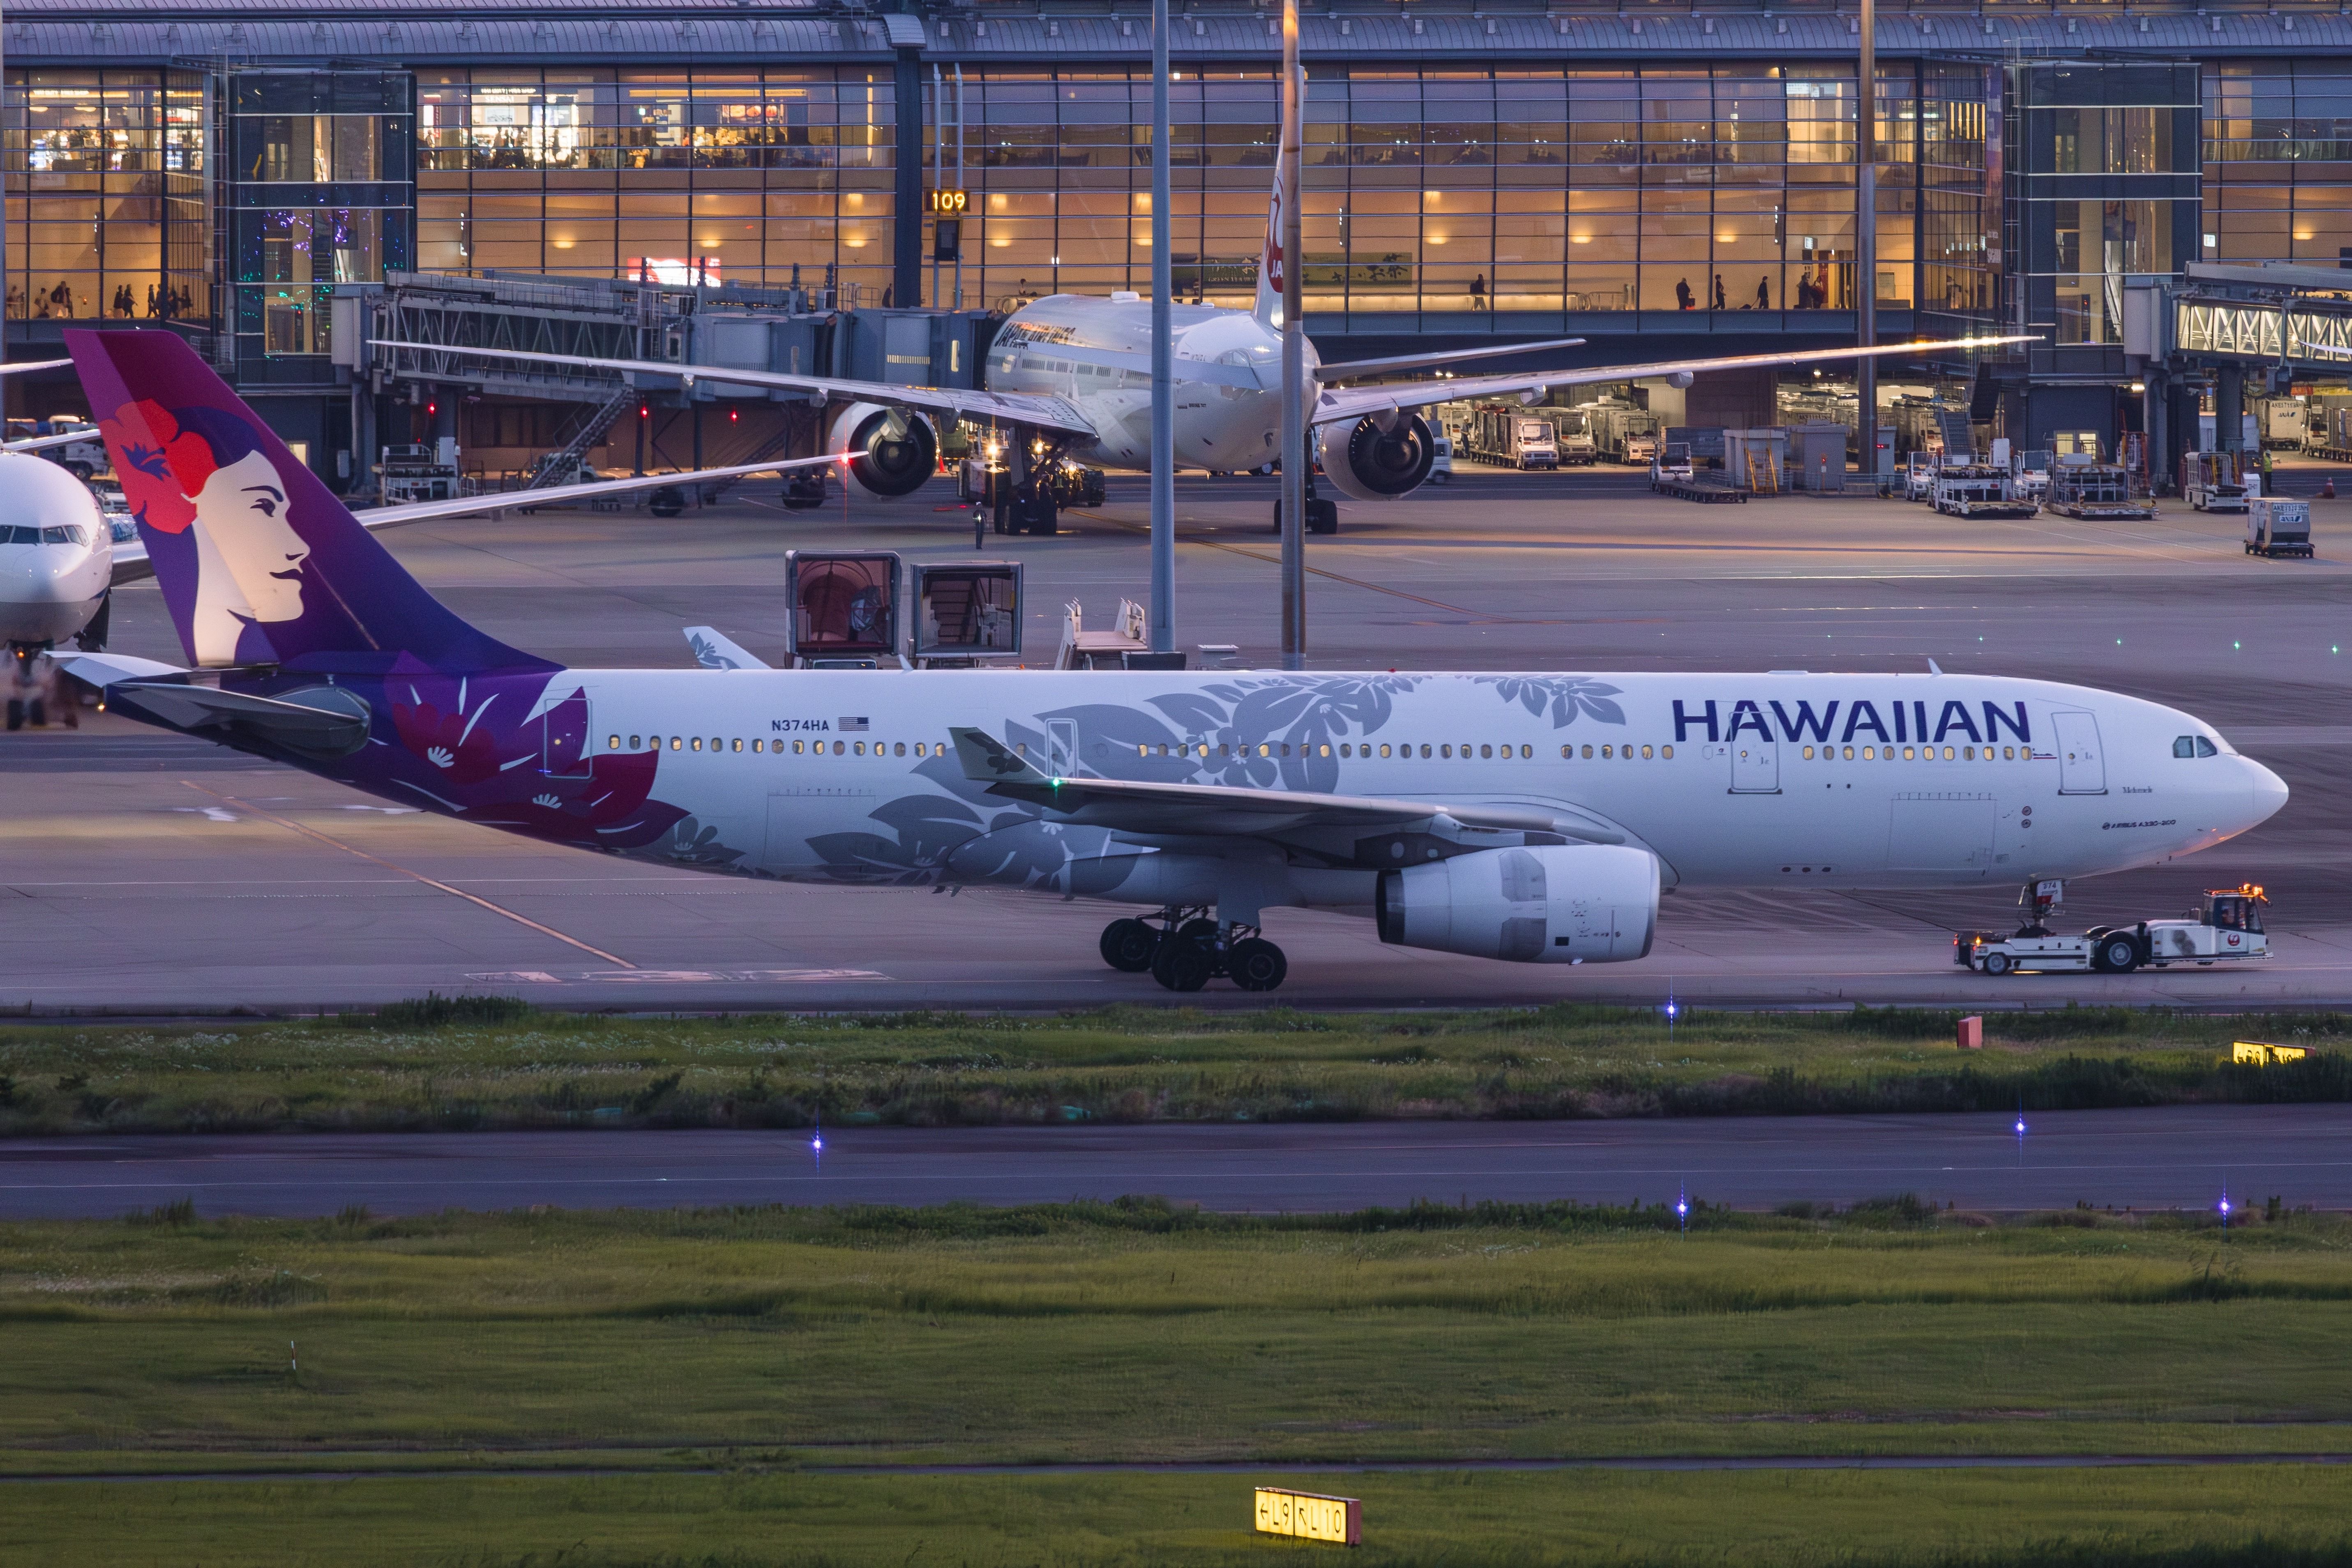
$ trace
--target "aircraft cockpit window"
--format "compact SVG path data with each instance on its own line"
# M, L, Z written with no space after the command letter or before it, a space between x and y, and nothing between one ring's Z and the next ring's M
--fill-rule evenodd
M2196 737L2196 755L2200 757L2209 757L2218 754L2218 749L2210 739L2201 736Z
M2218 754L2218 749L2210 739L2201 736L2179 736L2173 742L2172 753L2176 758L2209 757Z
M41 542L49 544L86 545L89 540L85 530L79 524L46 526L41 531Z
M40 542L40 530L33 527L20 526L0 527L0 544L33 544Z

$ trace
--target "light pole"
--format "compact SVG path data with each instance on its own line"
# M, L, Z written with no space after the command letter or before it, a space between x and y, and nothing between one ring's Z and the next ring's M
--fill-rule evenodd
M1153 47L1151 221L1152 331L1150 505L1151 563L1150 635L1152 652L1175 652L1173 579L1174 561L1171 296L1172 289L1171 195L1169 0L1153 0L1152 43Z
M1859 101L1857 121L1857 178L1856 225L1857 294L1856 302L1857 347L1875 347L1876 174L1875 130L1874 0L1859 0ZM1861 458L1865 479L1874 485L1878 475L1877 441L1878 435L1876 361L1864 356L1856 364Z
M1297 0L1284 0L1282 18L1283 66L1279 154L1282 318L1281 499L1282 663L1286 670L1305 668L1304 545L1308 465L1305 427L1300 179L1302 155L1303 84L1300 77Z

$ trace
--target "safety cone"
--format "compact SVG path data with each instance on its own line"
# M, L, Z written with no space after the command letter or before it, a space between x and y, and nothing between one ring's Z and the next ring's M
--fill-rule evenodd
M2331 476L2325 479L2319 493L2319 499L2332 500L2336 498L2336 489L2334 478Z

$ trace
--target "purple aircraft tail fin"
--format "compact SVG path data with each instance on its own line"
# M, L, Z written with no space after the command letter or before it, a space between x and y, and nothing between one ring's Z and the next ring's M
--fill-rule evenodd
M551 667L475 630L434 599L383 547L340 500L177 335L168 331L100 331L75 328L66 333L69 351L190 660L205 668L261 663L322 670L385 670L403 655L444 671Z

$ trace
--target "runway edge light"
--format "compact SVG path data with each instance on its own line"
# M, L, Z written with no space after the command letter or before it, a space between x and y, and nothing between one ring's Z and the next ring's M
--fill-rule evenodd
M1360 1544L1361 1506L1360 1500L1299 1492L1276 1488L1257 1488L1255 1492L1255 1529L1260 1533L1353 1545Z

